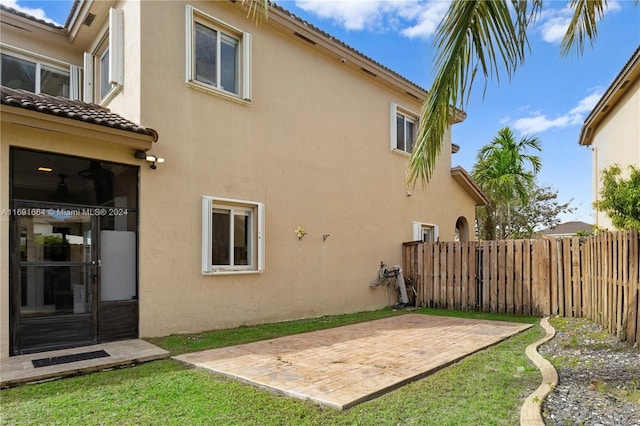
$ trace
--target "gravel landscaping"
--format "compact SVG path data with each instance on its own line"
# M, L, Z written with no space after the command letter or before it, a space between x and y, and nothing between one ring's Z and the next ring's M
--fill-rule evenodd
M543 405L543 415L546 425L591 425L640 426L640 352L620 341L598 325L583 319L553 318L550 323L557 330L556 337L539 348L539 352L553 363L558 372L559 385L547 398Z

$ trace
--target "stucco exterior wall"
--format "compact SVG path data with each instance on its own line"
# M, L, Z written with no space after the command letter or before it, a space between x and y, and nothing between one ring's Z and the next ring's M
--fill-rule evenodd
M630 164L640 168L640 80L636 80L623 97L611 109L609 113L596 130L591 148L593 152L593 200L599 199L602 182L601 177L601 171L614 164L618 164L625 170ZM614 229L610 219L605 213L596 210L596 225L601 228Z
M289 34L274 30L269 23L255 26L237 3L217 2L119 2L125 13L125 83L122 91L107 105L115 112L158 131L160 138L150 152L167 159L152 171L144 160L133 159L133 149L115 145L90 143L78 137L69 138L49 132L3 125L0 178L2 207L8 206L9 145L19 145L36 149L140 165L139 210L139 276L140 336L146 337L381 308L397 301L392 289L391 300L387 288L373 289L368 285L377 277L380 260L389 265L401 264L401 243L413 239L413 221L438 225L440 240L454 240L456 220L462 215L473 228L475 201L451 176L451 134L447 132L433 178L427 186L406 187L404 180L408 155L390 150L390 107L392 102L419 114L422 101L373 78ZM188 87L185 83L185 6L189 4L253 36L252 101L246 105ZM202 195L261 202L266 206L265 269L261 274L204 276L201 271L202 247ZM1 218L0 239L2 282L8 283L8 218ZM7 353L8 307L8 284L1 285L2 354ZM293 230L303 225L308 234L300 241Z
M458 215L473 220L474 203L450 176L450 134L446 138L434 178L427 188L408 188L413 195L407 197L404 178L407 156L390 151L390 102L394 102L419 113L421 104L410 97L393 92L360 73L345 69L339 60L315 52L305 43L272 30L266 25L255 27L238 8L199 3L193 5L231 25L253 34L253 99L248 107L186 86L184 82L185 66L185 2L142 4L142 122L157 129L162 138L153 151L168 161L141 181L141 290L141 335L155 335L379 308L389 303L386 290L368 288L382 260L391 265L401 263L401 243L412 239L412 221L439 224L441 240L452 240ZM266 206L266 266L264 274L249 276L202 276L200 272L201 195L260 201ZM304 226L309 234L300 242L293 231L296 226ZM331 236L323 243L322 234ZM155 54L164 48L164 56Z

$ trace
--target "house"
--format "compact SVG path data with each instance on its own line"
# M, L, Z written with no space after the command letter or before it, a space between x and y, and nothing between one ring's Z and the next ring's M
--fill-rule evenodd
M418 239L441 240L472 239L475 207L487 200L462 167L451 167L452 138L448 132L432 179L426 188L405 186L405 171L426 90L277 6L271 6L268 22L255 26L239 1L78 1L62 29L3 6L2 10L2 137L0 149L0 304L1 356L135 337L148 337L382 308L388 304L388 291L372 288L381 260L390 265L401 264L401 242ZM465 113L454 110L452 124L462 121Z
M640 47L638 47L585 120L580 133L579 144L588 147L592 150L593 200L599 200L601 189L601 171L615 164L620 165L624 170L630 165L640 167ZM595 226L606 229L613 229L612 223L609 217L603 212L595 210Z
M560 224L554 227L544 229L538 232L547 237L554 238L573 237L581 233L585 234L588 233L593 233L593 225L587 223L582 221L568 221Z

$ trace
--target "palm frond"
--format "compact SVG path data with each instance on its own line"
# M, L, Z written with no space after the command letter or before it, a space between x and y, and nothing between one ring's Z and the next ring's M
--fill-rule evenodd
M247 14L247 18L249 18L257 24L262 22L268 19L269 0L242 0L242 5L247 6L248 11Z
M597 38L597 23L603 17L605 9L607 5L607 0L572 0L569 6L574 10L574 14L561 43L561 55L566 56L574 46L580 56L584 51L584 45L587 38L592 46Z
M439 52L435 62L436 77L422 109L416 144L408 165L406 177L407 183L415 185L418 179L425 187L434 171L436 161L441 151L443 137L450 123L451 107L457 108L465 105L472 88L476 74L480 69L485 79L485 90L489 78L494 76L499 80L499 71L503 67L509 78L523 59L528 46L526 30L535 18L540 7L540 1L531 2L511 0L512 12L506 0L456 0L451 3L448 11L437 32L434 41Z

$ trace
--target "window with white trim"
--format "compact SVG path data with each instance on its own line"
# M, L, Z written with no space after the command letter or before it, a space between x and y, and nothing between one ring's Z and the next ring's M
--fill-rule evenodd
M29 55L26 51L23 55L19 51L7 53L3 51L1 55L1 85L15 89L21 89L36 93L41 93L75 99L79 99L80 71L79 67L67 64L48 62L43 56L42 60L35 55Z
M246 201L215 197L203 196L202 202L203 237L202 244L202 274L253 273L264 272L264 205L258 202Z
M242 31L188 5L186 11L187 44L186 71L186 81L188 85L234 99L241 99L247 101L251 100L251 34Z
M417 222L413 222L413 241L432 242L437 242L439 237L438 232L438 226L433 224Z
M91 52L84 52L84 69L85 73L84 88L84 101L101 103L109 100L121 89L124 83L124 15L122 10L111 8L109 15L109 28L103 35Z
M418 115L407 110L394 103L391 103L391 112L390 116L391 126L391 135L390 146L392 150L408 153L412 153L415 143L418 120Z

